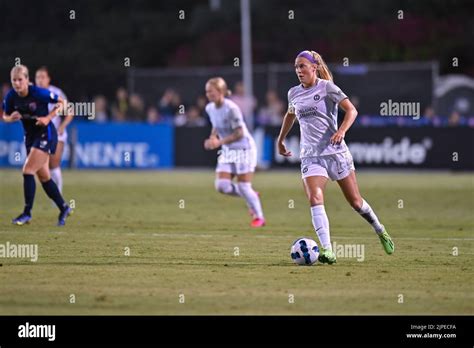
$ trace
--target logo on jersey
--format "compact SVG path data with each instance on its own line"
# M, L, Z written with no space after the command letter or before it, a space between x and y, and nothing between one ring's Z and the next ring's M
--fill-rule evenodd
M320 95L316 94L313 98L315 101L319 101L320 99Z
M46 147L48 142L46 141L48 140L41 140L40 143L40 145L39 145L41 149L45 148Z
M30 102L28 106L30 111L35 111L37 109L37 105L36 102Z
M295 105L291 104L289 104L288 107L288 113L293 114L295 114Z
M50 99L54 99L53 100L55 99L55 94L52 92L50 92Z

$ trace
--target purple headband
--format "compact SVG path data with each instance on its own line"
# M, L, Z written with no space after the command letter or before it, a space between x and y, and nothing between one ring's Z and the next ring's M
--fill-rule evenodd
M303 57L307 59L314 64L318 64L317 60L307 51L302 51L297 55L297 59L299 57Z

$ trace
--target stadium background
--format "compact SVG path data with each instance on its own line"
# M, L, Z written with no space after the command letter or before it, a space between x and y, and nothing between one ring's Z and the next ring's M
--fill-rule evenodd
M3 77L2 95L10 88L8 79L10 67L19 59L30 68L33 79L35 69L42 65L50 67L53 84L62 88L73 103L93 102L96 117L92 120L79 113L69 128L69 145L64 154L64 168L128 168L151 169L198 166L209 167L215 164L216 153L203 151L201 144L209 132L209 122L205 110L204 83L210 76L220 75L226 78L234 94L232 98L240 105L258 143L260 168L298 166L298 158L284 159L275 152L274 143L286 106L286 91L297 82L292 66L295 54L303 49L313 49L320 52L329 64L337 83L349 96L359 111L359 117L346 139L352 150L358 167L472 169L472 132L474 125L474 62L472 40L473 19L469 15L472 5L469 1L369 2L344 2L320 1L317 6L307 6L305 1L251 2L251 18L253 78L253 96L246 94L242 82L241 31L239 2L213 0L169 2L137 1L82 1L65 6L58 1L28 3L24 1L2 3L2 13L9 13L2 22L3 41L0 51L0 72ZM11 125L0 124L0 166L22 166L25 154L22 144L21 127L19 123ZM420 103L420 118L380 116L380 103L389 101ZM297 147L298 131L296 126L288 142L294 151ZM19 17L27 24L18 28L14 21ZM453 153L457 153L460 160L453 161Z
M65 198L76 207L65 228L54 227L58 214L38 185L32 224L20 227L10 223L23 204L21 167L25 158L21 124L0 124L0 243L37 243L40 255L36 264L21 258L0 258L0 315L123 314L468 314L474 313L473 163L474 99L473 1L394 1L366 0L278 1L250 0L253 94L247 96L242 85L245 62L242 46L240 2L227 0L191 1L98 1L1 1L0 82L3 96L9 88L9 70L19 61L29 67L32 81L36 68L47 64L53 77L52 84L63 89L71 102L95 107L93 120L78 113L69 128L69 142L63 164ZM309 48L321 53L335 75L335 81L350 97L360 114L345 138L355 159L359 187L395 240L396 252L388 257L368 225L347 205L336 183L327 185L325 197L333 241L342 246L365 246L364 262L343 254L333 266L296 267L288 255L292 241L301 236L316 238L301 183L298 156L284 159L275 154L274 144L286 107L286 91L298 83L292 67L296 53ZM225 77L253 132L259 148L259 168L252 185L260 192L267 223L264 229L250 229L245 201L218 194L213 187L216 152L204 152L202 145L210 130L204 107L204 82L215 74ZM421 116L381 116L380 104L387 101L419 103ZM298 128L296 124L286 142L294 154L298 153ZM291 293L297 301L289 303Z

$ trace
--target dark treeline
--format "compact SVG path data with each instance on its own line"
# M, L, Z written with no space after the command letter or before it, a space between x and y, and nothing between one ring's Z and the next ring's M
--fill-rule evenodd
M76 99L87 98L97 93L111 96L119 85L126 85L127 58L132 66L145 67L231 65L234 58L240 56L240 13L239 0L221 0L219 9L211 10L211 1L99 0L65 1L61 0L11 1L1 0L0 4L1 24L0 64L1 82L8 82L10 69L18 58L33 70L42 65L49 66L57 83ZM439 60L442 73L462 73L474 76L473 17L474 2L468 0L394 1L372 0L273 1L269 0L253 0L252 6L253 63L280 62L291 62L298 51L307 48L320 51L328 62L341 62L345 56L352 62L371 61L375 62ZM458 58L459 67L452 67L453 56Z

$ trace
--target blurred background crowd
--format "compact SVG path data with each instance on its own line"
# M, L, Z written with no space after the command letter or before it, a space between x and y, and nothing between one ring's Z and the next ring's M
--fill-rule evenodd
M221 0L182 0L175 2L91 0L71 1L66 8L60 0L50 0L47 10L38 2L19 0L14 2L1 2L0 11L11 14L1 20L2 40L0 47L0 78L3 96L9 88L9 71L17 59L31 68L32 77L35 68L47 64L52 74L52 84L62 88L72 102L95 102L96 113L95 122L126 122L169 123L178 127L187 126L197 127L209 125L204 109L206 104L203 85L195 86L165 84L156 89L156 82L150 82L151 97L138 88L130 85L130 69L175 69L202 67L215 68L215 75L220 75L220 67L231 67L237 57L241 57L239 1ZM358 62L387 63L437 62L439 76L458 75L474 79L473 2L468 0L377 1L373 0L342 2L324 0L313 6L308 6L308 1L273 1L270 9L263 1L251 1L252 25L252 64L259 65L277 63L292 64L295 54L303 49L319 50L327 62L340 65L347 58L352 65ZM241 108L246 118L251 118L254 125L280 125L288 102L283 91L298 83L294 75L277 89L254 87L254 97L245 97L242 82L230 80L231 97ZM457 126L473 126L474 87L460 103L439 115L436 105L422 104L420 121L407 117L383 117L373 112L361 112L356 125ZM17 25L17 18L41 30L32 31ZM355 105L359 105L359 95L349 95ZM361 89L380 87L362 85ZM368 103L360 102L361 109Z
M100 94L94 96L91 101L95 104L95 116L94 121L98 123L115 122L139 122L151 124L158 124L163 123L173 125L177 127L206 127L210 125L209 119L205 109L208 102L204 94L197 97L194 103L188 104L183 103L180 93L174 89L169 88L151 104L145 102L144 98L139 93L129 93L125 87L119 87L112 99ZM474 115L465 114L453 107L452 113L445 115L437 115L432 106L427 106L421 113L420 118L408 117L390 117L378 115L360 114L353 126L388 126L392 125L399 126L418 127L422 126L445 127L465 126L474 127ZM245 96L243 84L239 81L235 85L229 98L236 102L245 115L254 119L254 126L280 126L287 108L287 101L279 97L276 91L270 90L265 93L265 100L259 101L255 97L251 98ZM9 83L2 83L2 99L11 87ZM358 105L358 98L354 96L350 98L354 105ZM87 118L79 117L75 121L87 121Z

